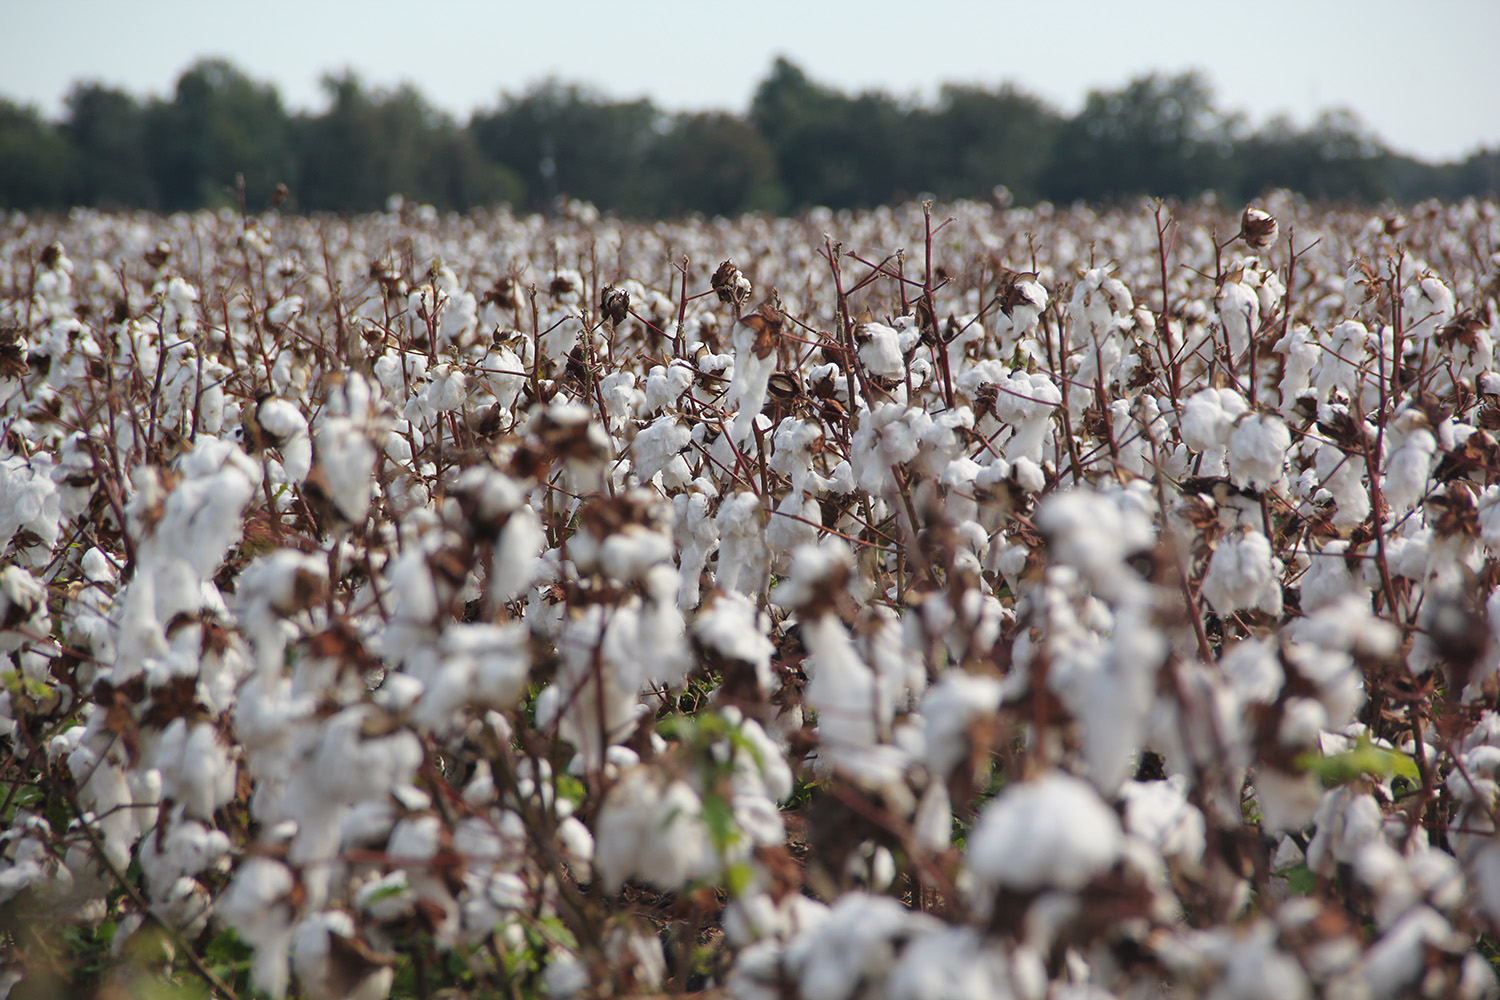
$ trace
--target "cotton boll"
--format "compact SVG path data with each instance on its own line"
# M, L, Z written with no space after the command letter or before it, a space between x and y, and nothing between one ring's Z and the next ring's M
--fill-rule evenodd
M706 599L696 615L692 628L693 635L697 642L732 664L741 664L750 670L759 691L769 694L773 685L771 661L776 646L767 636L771 620L743 595L733 591L716 591Z
M1449 952L1460 950L1462 939L1444 918L1431 908L1423 906L1411 910L1367 950L1364 961L1364 976L1372 997L1382 1000L1389 1000L1410 995L1412 990L1420 983L1428 966L1428 956L1432 951Z
M1365 846L1379 839L1384 818L1374 797L1350 787L1329 790L1312 820L1317 829L1307 848L1307 865L1313 872L1332 877L1336 863L1353 864Z
M945 672L926 692L921 702L921 716L923 723L925 763L930 773L942 780L971 755L971 727L993 715L1000 705L1001 685L997 679L956 670Z
M724 499L714 520L719 536L718 568L715 583L720 589L750 594L759 592L768 578L770 554L765 541L763 516L758 499L754 493L746 491L734 494Z
M688 490L673 497L676 539L679 550L680 587L678 598L679 608L686 611L698 605L702 572L719 539L717 522L709 513L713 487L705 480L699 480Z
M691 366L680 360L674 359L671 364L665 367L657 365L651 368L645 381L644 394L640 409L642 415L652 414L664 409L675 406L694 381L695 375Z
M803 545L816 545L820 535L821 509L817 499L795 492L789 492L775 509L767 525L765 537L770 551L775 554L772 563L772 572L785 573L790 563L790 555Z
M862 982L884 983L896 962L898 946L908 940L937 930L940 924L930 915L910 912L891 898L850 891L835 901L826 919L788 944L782 961L786 972L800 988L802 996L833 1000L852 1000Z
M147 563L170 559L185 559L198 577L212 577L228 549L241 537L241 513L260 487L261 469L232 442L204 436L178 463L179 482L165 499L148 547Z
M1248 351L1251 334L1256 327L1260 309L1260 301L1253 286L1242 280L1242 274L1231 272L1220 288L1215 301L1228 342L1231 358L1235 363Z
M888 995L894 1000L1014 1000L1013 981L1005 953L992 943L988 943L977 929L965 927L950 927L920 936L905 949L887 981Z
M1222 451L1227 445L1236 420L1248 411L1249 407L1243 396L1231 389L1206 388L1188 397L1183 407L1179 426L1183 441L1193 450L1210 456L1217 454L1222 462ZM1201 470L1206 475L1220 474L1210 470Z
M1125 828L1129 834L1151 845L1163 858L1194 867L1202 860L1206 844L1205 820L1201 812L1187 800L1187 783L1183 775L1174 775L1166 780L1146 782L1128 781L1121 787L1120 798L1125 804Z
M1203 596L1220 616L1228 616L1239 610L1252 608L1273 616L1280 615L1282 608L1281 579L1282 561L1274 557L1269 540L1258 531L1246 528L1221 539L1216 547L1202 584Z
M1216 1000L1310 1000L1313 994L1307 975L1296 959L1279 948L1277 942L1278 933L1276 925L1261 919L1236 935L1220 978L1209 996Z
M565 621L557 641L562 660L554 682L539 694L536 703L536 725L543 731L553 730L576 747L586 768L601 767L607 748L627 737L646 708L637 698L652 661L641 658L638 643L637 608L608 609L595 604Z
M214 726L201 722L190 727L186 719L177 717L161 732L154 765L162 775L162 795L185 808L185 815L210 820L217 810L231 801L235 795L237 770L224 740Z
M1453 319L1456 313L1456 304L1453 292L1444 282L1434 275L1428 273L1421 276L1415 284L1407 287L1402 293L1403 313L1408 323L1406 333L1418 350L1422 347Z
M1251 414L1236 421L1228 439L1227 459L1230 476L1236 486L1264 491L1280 488L1284 482L1287 457L1291 449L1290 433L1285 423L1274 415Z
M311 1000L383 1000L389 994L395 971L388 959L380 960L358 942L358 933L352 917L344 911L332 910L313 914L299 922L294 936L292 964L300 987Z
M1119 819L1086 782L1059 772L1050 772L1039 779L1008 785L982 812L969 837L967 864L981 899L992 900L996 890L1034 892L1049 888L1077 891L1116 862L1123 849L1124 838Z
M13 565L0 568L0 624L0 653L12 653L26 644L27 640L20 630L24 629L36 636L47 636L51 630L51 619L48 609L48 594L45 585L25 569ZM25 670L28 676L37 675L33 679L40 680L46 676L44 670Z
M1262 828L1271 831L1299 831L1311 822L1322 799L1323 789L1316 776L1310 773L1288 773L1267 765L1257 769L1254 780L1256 802L1262 813Z
M530 665L529 643L525 628L519 625L455 624L443 629L439 642L437 668L412 713L413 720L436 734L448 734L463 724L463 713L470 709L511 709L525 693Z
M887 325L875 322L864 322L856 327L854 335L860 361L868 373L877 377L899 377L905 375L905 364L897 330Z
M1406 409L1397 414L1388 433L1388 450L1384 469L1383 494L1392 509L1392 515L1398 517L1411 510L1426 492L1429 478L1436 459L1438 443L1424 414L1418 409Z
M595 824L595 867L609 892L617 892L626 880L634 878L668 892L679 888L690 879L710 873L716 866L711 841L702 818L702 801L685 782L667 779L649 767L636 767L624 773L605 797Z
M316 465L305 485L305 493L321 489L335 516L334 523L341 525L359 525L363 523L370 508L379 453L361 426L351 419L343 417L328 417L320 421L316 438Z
M45 566L49 561L60 534L61 498L53 479L53 462L49 455L39 455L29 459L13 455L0 461L0 554L10 547L22 531L27 544L15 546L22 562L31 566Z
M735 327L731 338L734 351L734 369L729 391L729 404L738 412L730 433L734 441L742 445L749 440L755 419L764 407L767 388L777 365L776 344L779 338L782 321L779 310L771 301L755 312L745 317Z
M850 457L851 467L859 487L883 496L896 487L891 467L912 461L920 454L922 432L930 426L932 419L924 410L883 402L872 410L862 411L852 439Z
M239 939L255 949L251 973L256 985L277 999L285 995L289 979L289 952L294 931L295 909L290 899L296 883L292 872L284 865L270 858L254 857L241 864L228 888L217 901L215 911L218 921L235 931Z
M648 482L660 472L671 459L690 446L691 440L691 427L676 414L665 414L637 433L631 445L631 452L635 462L635 473L642 483Z
M1076 568L1102 597L1112 597L1140 578L1126 563L1127 558L1154 546L1155 532L1150 511L1123 492L1107 495L1084 491L1071 491L1052 495L1038 508L1035 525L1049 540L1051 557L1057 564Z
M260 399L255 406L252 417L255 440L258 448L275 448L280 452L284 471L289 481L299 483L305 479L312 465L312 446L307 420L294 404L285 399L269 395Z

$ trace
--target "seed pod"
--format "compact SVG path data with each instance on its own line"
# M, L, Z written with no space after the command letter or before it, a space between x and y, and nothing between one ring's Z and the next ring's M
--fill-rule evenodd
M630 297L627 291L611 285L604 288L601 297L601 311L604 317L609 320L612 326L616 326L626 318L629 313L630 303Z
M171 245L163 239L143 254L143 258L151 267L159 269L165 265L171 257L173 253Z
M798 375L794 372L779 371L772 374L768 382L768 392L773 399L784 402L794 400L803 395L803 389Z
M1240 237L1253 250L1264 251L1274 244L1279 234L1279 227L1276 219L1264 211L1248 206L1242 215Z
M752 347L753 352L757 358L764 359L774 352L779 342L784 318L774 295L761 304L756 311L742 318L740 322L754 330L756 334Z
M730 258L722 262L715 272L711 280L711 286L722 302L739 306L748 301L752 291L752 285Z

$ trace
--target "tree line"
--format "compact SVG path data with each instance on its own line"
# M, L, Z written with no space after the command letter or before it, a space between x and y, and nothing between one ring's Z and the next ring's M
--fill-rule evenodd
M1350 112L1327 112L1305 129L1280 119L1251 130L1240 115L1218 109L1208 84L1197 74L1140 76L1118 89L1091 92L1079 113L1068 117L1015 87L944 86L933 103L906 101L877 90L851 94L817 83L786 59L778 59L759 86L747 114L664 112L648 100L617 101L576 85L549 80L460 122L433 107L414 87L371 88L350 71L326 77L327 109L314 113L289 113L274 86L253 80L225 60L205 60L183 71L170 98L143 98L93 81L76 84L60 121L48 121L35 108L0 99L0 207L45 210L77 205L169 211L245 203L253 211L276 200L292 211L352 213L382 209L391 193L447 210L509 203L521 210L544 209L564 194L634 217L873 206L914 197L985 197L1003 185L1016 203L1118 200L1137 196L1190 197L1212 190L1231 200L1250 200L1272 187L1287 187L1319 200L1369 202L1500 193L1500 148L1443 165L1395 155Z

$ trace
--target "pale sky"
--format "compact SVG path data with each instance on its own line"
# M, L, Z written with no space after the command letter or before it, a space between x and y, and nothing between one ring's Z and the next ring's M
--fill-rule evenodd
M1200 68L1213 83L1220 110L1244 112L1255 125L1281 112L1304 125L1321 109L1348 107L1395 150L1434 160L1452 159L1500 140L1500 1L1485 0L1258 0L1246 4L1209 0L1040 0L961 3L947 0L657 2L418 0L240 0L0 0L0 95L58 115L72 82L89 77L140 95L169 95L180 72L198 57L223 56L257 80L274 83L291 109L321 108L320 76L349 67L375 87L411 82L433 103L460 119L548 76L586 84L613 98L649 97L665 110L744 110L777 54L785 55L817 81L848 90L877 88L901 97L931 98L943 81L995 86L1008 81L1071 114L1090 89L1115 89L1139 73Z

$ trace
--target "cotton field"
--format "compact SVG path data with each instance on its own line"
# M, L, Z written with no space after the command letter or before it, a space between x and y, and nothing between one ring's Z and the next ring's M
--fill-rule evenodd
M799 217L628 224L572 202L551 217L449 216L394 201L389 213L352 220L225 214L0 218L0 943L0 996L136 995L156 983L224 997L711 995L746 1000L1493 998L1500 913L1500 414L1500 205L1429 203L1383 214L1315 208L1283 192L1252 206L1132 204L1112 211L966 203Z

